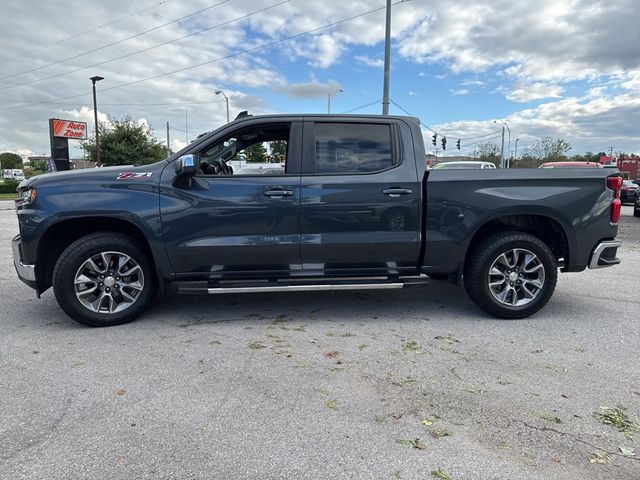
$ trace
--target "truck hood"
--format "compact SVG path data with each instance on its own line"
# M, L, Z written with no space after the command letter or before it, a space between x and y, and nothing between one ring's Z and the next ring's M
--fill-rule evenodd
M49 173L37 175L22 181L17 188L22 189L44 185L54 184L58 182L63 183L90 181L89 182L99 181L134 180L142 180L146 181L158 176L162 167L166 166L166 160L153 164L140 166L136 167L129 165L72 170Z

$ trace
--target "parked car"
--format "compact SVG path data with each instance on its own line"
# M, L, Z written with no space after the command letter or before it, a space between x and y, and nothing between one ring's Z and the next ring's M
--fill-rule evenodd
M636 193L640 187L636 184L629 180L625 180L624 179L620 194L622 204L629 203L634 203Z
M477 161L454 161L450 162L441 162L433 166L433 170L450 169L495 169L496 167L493 163L489 162Z
M78 170L39 175L20 183L16 207L20 232L12 241L14 262L19 278L41 295L51 287L61 308L74 319L89 326L117 325L135 319L149 307L158 293L172 287L179 292L208 294L402 288L429 283L429 277L446 277L456 284L463 284L470 298L483 310L500 318L522 318L533 314L545 305L555 290L558 271L575 272L617 265L620 174L595 168L576 171L520 169L485 172L477 169L425 171L424 146L418 120L407 116L277 115L240 118L197 140L165 160L150 165ZM278 175L243 175L223 166L257 142L286 142L286 171ZM218 174L208 174L200 167L205 163Z
M601 164L594 162L583 162L575 161L577 162L569 161L563 162L548 162L541 164L538 168L544 169L549 168L604 168Z
M277 164L270 164L267 166L260 165L256 166L246 166L238 170L235 174L246 175L279 175L284 174L284 168Z
M635 217L640 217L640 190L639 188L636 192L635 196L634 205L634 209L633 213Z

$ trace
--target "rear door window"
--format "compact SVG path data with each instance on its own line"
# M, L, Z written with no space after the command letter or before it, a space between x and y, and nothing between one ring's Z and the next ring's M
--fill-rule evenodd
M398 155L394 152L391 125L387 124L325 123L321 122L314 124L315 149L313 160L306 157L304 174L364 174L377 172L389 169L398 164Z

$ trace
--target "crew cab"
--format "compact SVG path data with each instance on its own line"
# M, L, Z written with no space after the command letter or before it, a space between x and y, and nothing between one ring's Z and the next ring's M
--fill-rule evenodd
M100 168L40 175L21 182L16 206L20 232L13 240L14 263L20 278L40 295L51 287L61 308L74 319L91 327L127 323L144 312L159 292L172 288L180 292L205 294L344 289L393 289L426 284L431 279L446 279L464 286L472 301L489 314L502 318L522 318L533 314L545 305L555 289L557 274L619 264L617 235L622 177L605 169L449 169L426 171L423 139L417 118L394 116L313 115L275 115L242 117L201 138L165 160L146 166ZM287 144L282 169L267 175L249 170L235 173L228 163L261 143L266 151L276 142Z

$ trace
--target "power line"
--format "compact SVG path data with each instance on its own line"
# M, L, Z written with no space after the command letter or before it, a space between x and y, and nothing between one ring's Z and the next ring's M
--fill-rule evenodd
M103 49L112 46L122 43L126 41L143 35L181 21L208 10L233 0L222 0L222 1L199 10L182 17L144 31L116 41L70 57L37 67L18 73L13 74L2 77L0 77L0 81L36 71L74 59Z
M372 106L380 102L383 99L379 99L377 100L364 105L359 106L343 112L341 112L345 114L357 111L367 107Z
M41 46L36 48L19 54L15 56L3 59L0 59L0 62L4 63L51 47L93 32L120 22L127 19L145 12L149 10L154 9L173 0L164 0L152 6L137 11L102 25L97 26L96 28L72 35L49 44Z
M164 46L186 38L230 24L250 17L289 2L291 0L283 0L281 2L265 7L225 22L196 31L168 41L164 42L139 50L104 61L65 72L27 82L1 87L0 90L6 90L18 87L26 86L48 80L64 76L84 70L109 63L126 58Z
M285 37L250 48L232 53L218 58L168 72L106 88L100 90L104 92L145 82L151 80L178 73L221 61L248 53L250 53L298 38L329 28L342 24L347 22L385 9L386 5L355 15L351 16L335 22L303 32ZM80 97L91 94L91 90L80 94L57 98L48 101L27 103L23 101L23 104L5 108L0 110L10 110L20 108L27 106L33 106L47 104L53 104L57 101ZM404 3L402 0L397 0L393 5Z

